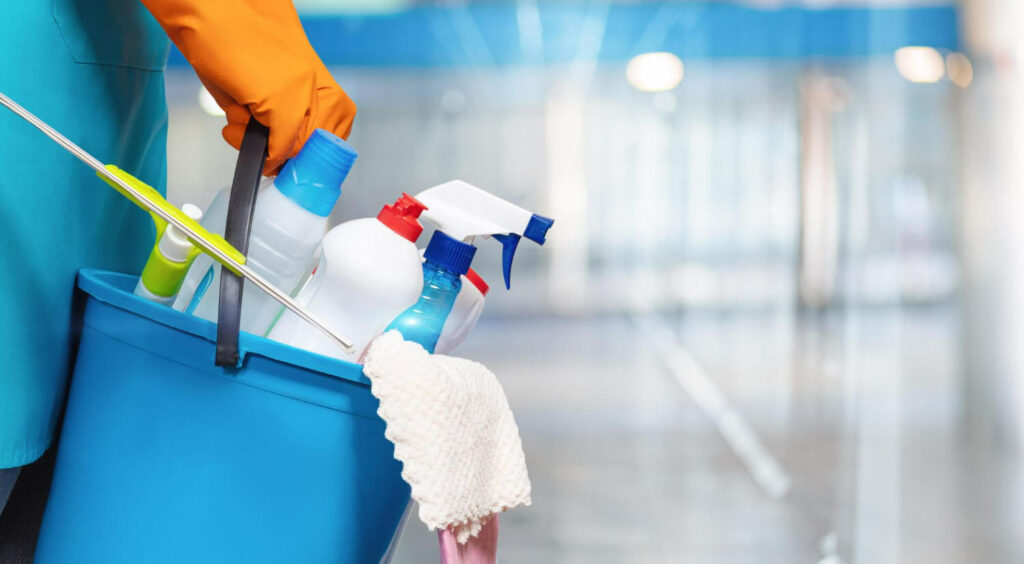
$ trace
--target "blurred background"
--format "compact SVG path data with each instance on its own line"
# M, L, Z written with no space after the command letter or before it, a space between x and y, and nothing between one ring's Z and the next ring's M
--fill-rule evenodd
M297 0L310 41L360 108L351 141L361 154L332 221L375 215L382 204L457 177L556 220L545 246L521 245L508 292L501 285L499 244L485 241L475 265L491 284L485 315L458 353L485 363L501 378L518 419L534 488L533 506L502 515L501 562L872 563L1021 563L1024 557L1024 159L1024 3L1019 0L493 1ZM205 205L231 178L236 153L219 137L223 119L179 53L168 68L170 200ZM413 519L399 547L399 562L436 561L434 536Z

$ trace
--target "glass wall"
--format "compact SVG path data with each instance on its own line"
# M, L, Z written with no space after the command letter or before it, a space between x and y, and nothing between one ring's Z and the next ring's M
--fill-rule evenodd
M686 66L685 86L671 92L645 93L628 84L620 64L598 64L581 77L570 67L455 70L334 69L360 107L352 139L361 153L334 220L368 216L404 191L412 193L457 177L560 221L549 253L524 245L515 276L530 288L494 302L511 313L524 307L575 314L652 308L762 306L794 302L802 290L805 303L828 305L849 291L868 301L932 301L948 298L954 287L952 214L957 120L953 111L963 93L954 85L912 85L897 74L890 57L853 62L696 61ZM172 74L171 160L179 165L170 176L171 199L205 202L211 188L228 183L234 160L216 135L221 119L203 114L197 103L199 82L182 69ZM497 281L499 261L484 259L482 269ZM855 255L867 262L854 269L841 263Z

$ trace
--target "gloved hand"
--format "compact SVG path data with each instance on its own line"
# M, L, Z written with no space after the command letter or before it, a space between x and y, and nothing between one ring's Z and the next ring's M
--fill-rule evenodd
M253 0L251 4L243 0L142 0L196 71L200 79L226 113L228 123L221 132L228 143L239 148L250 115L269 128L268 160L263 174L274 174L289 157L295 155L315 128L323 128L343 138L348 138L357 107L331 76L310 45L290 0Z

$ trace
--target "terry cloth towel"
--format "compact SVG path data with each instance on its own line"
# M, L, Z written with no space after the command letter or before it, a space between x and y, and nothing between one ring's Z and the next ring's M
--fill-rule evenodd
M450 529L460 544L478 534L487 516L521 505L529 505L531 489L518 430L504 393L494 374L481 364L466 359L430 354L419 344L404 341L399 331L391 331L375 339L364 356L364 372L371 382L371 391L380 403L378 413L386 423L385 435L394 444L395 456L403 465L402 476L411 487L412 496L419 504L419 518L431 529Z

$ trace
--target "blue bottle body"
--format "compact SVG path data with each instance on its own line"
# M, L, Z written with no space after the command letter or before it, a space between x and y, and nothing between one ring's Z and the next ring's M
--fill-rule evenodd
M429 353L433 353L447 318L451 311L461 288L461 275L449 270L439 262L428 259L423 264L424 285L421 295L417 302L398 315L386 328L385 332L395 329L399 331L405 340L415 342L424 347Z

